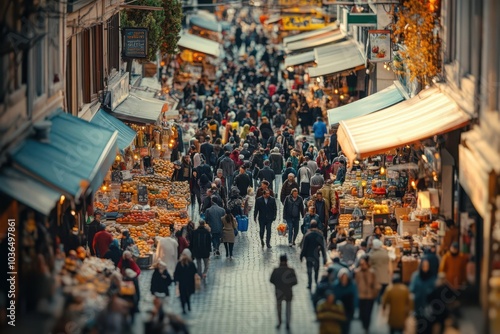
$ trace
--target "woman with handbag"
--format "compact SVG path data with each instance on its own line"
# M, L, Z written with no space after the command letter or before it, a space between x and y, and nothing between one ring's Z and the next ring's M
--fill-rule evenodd
M226 256L229 260L233 260L233 250L235 241L235 237L238 232L237 228L238 226L237 222L235 218L227 208L226 210L226 215L222 217L223 229L222 236L222 240L224 244L226 252Z

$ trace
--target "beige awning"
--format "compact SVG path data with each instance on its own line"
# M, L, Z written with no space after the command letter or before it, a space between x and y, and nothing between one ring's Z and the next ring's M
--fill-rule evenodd
M198 52L214 56L215 57L219 57L221 54L221 45L214 41L191 34L185 33L181 35L181 36L178 42L178 47L189 49Z
M347 41L322 48L315 48L315 60L317 64L317 67L309 68L309 75L312 77L316 77L340 72L366 64L365 63L365 59L358 46L354 41Z
M316 47L340 41L344 39L346 35L339 29L334 30L312 38L308 38L303 40L299 40L295 42L288 43L286 47L287 53L295 52L301 50L305 50L312 49Z
M286 56L284 63L285 67L299 65L307 63L314 62L315 58L314 55L314 51L308 51L308 52Z
M343 152L351 161L382 153L395 148L463 127L470 121L470 116L457 106L455 102L442 93L438 88L430 88L410 99L372 114L340 122L338 133L338 140Z
M283 40L283 46L285 47L290 43L299 41L318 37L335 30L338 29L338 24L334 23L323 28L310 31L291 36L285 37Z

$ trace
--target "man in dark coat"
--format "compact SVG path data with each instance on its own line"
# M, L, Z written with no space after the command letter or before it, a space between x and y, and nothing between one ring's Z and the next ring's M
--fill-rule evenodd
M280 198L282 203L284 204L286 197L291 194L292 190L294 189L298 189L299 187L298 183L295 180L295 176L293 173L289 173L287 177L287 180L284 181L281 189Z
M250 176L246 173L246 169L245 165L240 167L240 172L234 179L234 185L239 189L240 193L240 195L244 197L245 196L247 195L248 187L252 186L252 180Z
M261 182L264 180L268 181L270 185L271 190L272 188L273 182L275 179L275 173L270 167L270 162L269 160L265 160L264 163L264 168L260 169L260 171L258 173L258 178Z
M191 244L190 245L193 257L196 259L196 263L198 271L198 274L205 279L208 271L210 254L211 250L211 235L208 227L205 222L206 221L201 220L197 229L193 231L192 236ZM204 266L204 271L201 270L201 264L203 260Z
M94 219L91 223L87 225L86 230L86 237L88 246L90 250L92 256L95 256L95 252L93 248L93 243L95 234L98 232L101 224L101 219L102 215L101 212L97 211L94 214Z
M318 283L319 269L319 265L320 251L323 258L323 264L326 265L327 259L325 245L325 240L322 233L318 228L318 225L316 221L311 221L309 232L305 235L300 256L301 263L304 257L306 258L308 280L308 289L311 289L312 283L312 271L314 267L316 288Z
M235 170L235 165L234 161L230 158L230 153L231 152L227 151L224 153L224 157L220 162L219 166L223 171L223 176L226 180L226 184L228 192L231 188L233 184L233 174Z
M205 142L200 146L200 153L203 154L203 155L208 163L210 162L210 160L213 150L214 152L213 146L210 142L210 138L211 139L209 135L208 134L205 138ZM214 167L216 166L211 166Z
M288 234L289 246L291 247L295 245L295 242L299 232L299 224L300 218L305 216L305 212L303 200L298 194L298 189L294 188L289 196L287 196L284 202L283 217L287 224L288 228Z
M217 203L217 199L212 197L212 204L210 208L206 212L206 222L210 227L212 235L212 243L214 250L216 256L220 256L219 246L221 241L223 225L222 221L222 217L226 214L224 209L220 207Z
M254 220L257 221L257 216L259 219L261 246L264 247L264 230L266 230L266 243L268 248L271 248L270 242L271 236L271 226L277 215L277 207L276 200L272 197L270 197L270 190L265 190L262 197L257 198L255 205L254 214Z
M271 276L270 281L275 287L275 291L277 303L278 318L278 322L277 329L279 329L281 325L282 321L282 302L285 301L286 303L286 329L289 330L290 328L291 312L291 303L293 296L292 287L298 283L296 274L294 269L289 267L287 264L287 258L286 254L280 255L280 266L274 269Z

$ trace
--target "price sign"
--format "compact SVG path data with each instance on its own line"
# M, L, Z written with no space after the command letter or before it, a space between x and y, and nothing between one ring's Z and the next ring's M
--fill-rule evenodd
M132 193L130 192L120 192L119 202L130 202L132 199Z
M165 199L156 199L155 202L156 206L164 208L167 208L168 206L168 201Z
M145 170L146 174L151 175L155 174L154 173L154 168L152 167L147 167Z
M123 179L121 171L112 171L111 175L111 179L112 183L122 183L123 181Z
M170 203L167 203L167 209L170 210L174 210L174 204Z
M132 179L132 175L130 171L128 170L124 170L122 171L121 172L122 176L122 180L130 180Z
M363 222L361 221L351 221L349 224L349 229L353 229L354 231L354 233L353 238L358 239L362 238L363 230Z
M138 200L139 204L147 204L148 202L148 190L146 186L144 185L139 185L138 188Z

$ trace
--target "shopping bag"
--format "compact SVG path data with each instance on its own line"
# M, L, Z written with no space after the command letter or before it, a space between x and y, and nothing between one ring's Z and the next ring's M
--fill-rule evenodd
M199 274L195 274L195 291L197 292L201 290L201 278Z
M248 231L248 218L247 216L243 216L237 215L236 218L238 225L238 230L242 232L244 232ZM235 234L236 236L236 231Z

